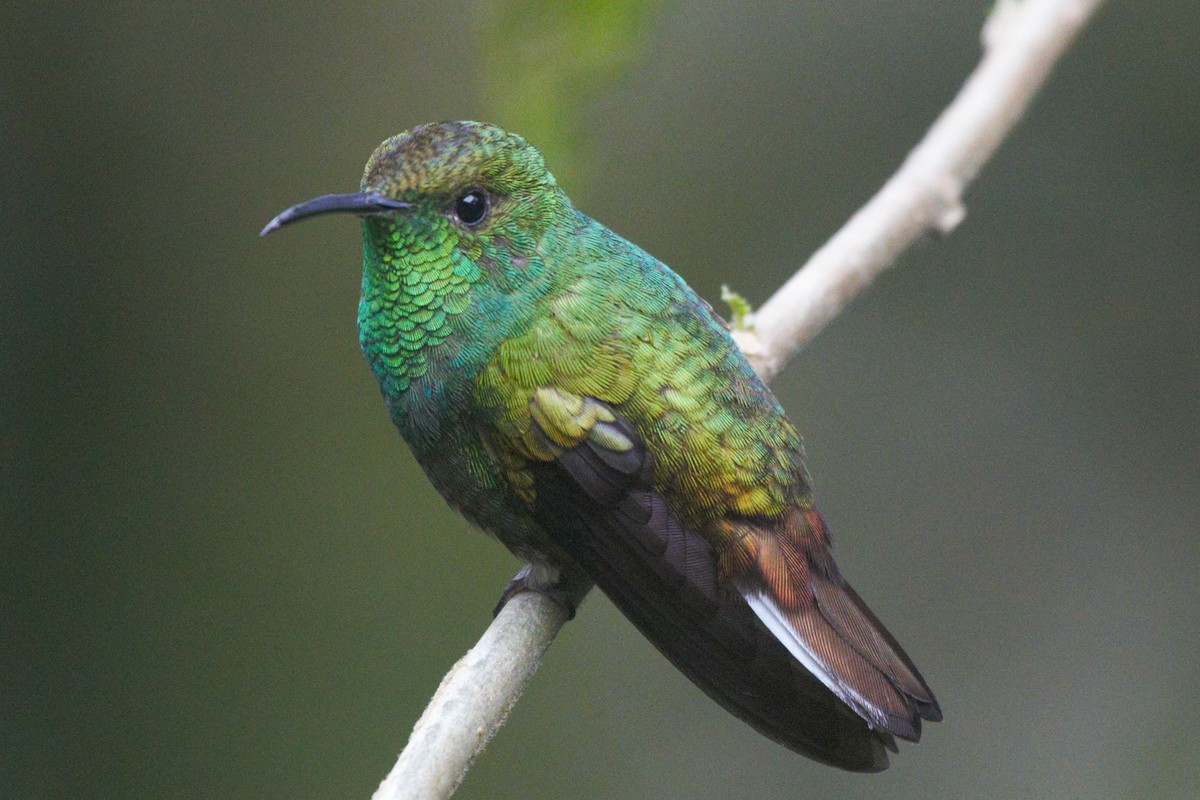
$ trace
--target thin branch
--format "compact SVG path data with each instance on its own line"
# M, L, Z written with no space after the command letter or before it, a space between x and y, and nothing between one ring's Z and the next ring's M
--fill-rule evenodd
M965 189L1019 119L1055 64L1102 0L999 0L983 30L984 57L954 99L888 182L758 310L752 321L753 335L740 334L738 340L760 374L769 381L785 363L921 236L929 232L949 234L966 215L961 198Z
M510 599L477 644L447 674L417 724L395 766L374 795L374 800L427 800L447 798L453 794L477 754L481 752L519 698L526 684L540 664L542 655L568 617L564 607L544 594L524 591Z
M928 232L949 233L966 215L960 199L965 189L1019 119L1061 55L1103 0L999 0L983 31L984 56L959 93L886 185L748 320L734 336L764 380L772 376L919 237ZM564 608L544 596L528 592L512 597L476 646L449 671L416 727L397 763L372 800L444 800L452 795L474 759L500 725L540 663L542 655L566 620Z

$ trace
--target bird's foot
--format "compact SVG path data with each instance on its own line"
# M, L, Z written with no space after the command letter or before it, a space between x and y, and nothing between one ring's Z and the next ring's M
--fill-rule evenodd
M514 596L525 591L532 591L545 595L563 607L567 612L569 620L574 618L576 611L584 596L591 586L590 580L581 576L530 564L521 569L508 583L493 611L494 618Z

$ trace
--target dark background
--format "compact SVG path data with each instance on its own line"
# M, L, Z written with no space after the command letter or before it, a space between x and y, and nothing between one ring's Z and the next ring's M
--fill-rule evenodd
M443 506L393 430L355 341L360 245L351 219L322 220L259 241L257 230L281 208L320 193L355 190L364 160L381 139L426 120L485 117L528 135L585 210L671 264L714 301L723 281L760 303L890 175L975 64L987 1L601 4L562 11L526 4L135 3L5 8L0 51L0 259L0 797L368 798L443 674L480 634L515 561ZM967 197L968 219L949 239L925 241L824 332L774 384L806 438L811 472L845 572L919 663L947 713L883 775L852 776L804 760L762 738L702 696L596 594L554 644L540 674L462 787L461 798L1194 797L1200 782L1200 541L1200 271L1200 23L1193 0L1125 1L1104 8Z

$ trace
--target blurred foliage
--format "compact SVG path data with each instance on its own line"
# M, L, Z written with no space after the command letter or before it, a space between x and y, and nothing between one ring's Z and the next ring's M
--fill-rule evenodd
M482 0L474 24L484 65L482 83L488 119L522 135L542 150L560 184L575 197L584 195L590 170L581 145L586 133L582 115L594 93L618 80L644 55L659 4L658 0L591 0L563 3L532 0Z
M438 498L391 424L354 335L362 246L353 219L322 219L261 241L256 231L284 206L320 193L353 189L370 150L384 137L433 119L490 119L529 136L576 199L585 180L588 212L670 264L711 300L725 282L759 303L881 185L978 60L978 32L992 0L480 5L476 17L441 1L131 3L0 5L0 413L0 798L369 798L445 671L475 642L516 562ZM882 775L853 776L795 757L705 699L596 592L548 652L548 661L461 788L458 799L688 797L693 800L833 798L1196 798L1200 750L1191 731L1200 712L1200 459L1200 81L1196 0L1106 4L967 196L969 218L948 238L927 241L853 304L772 385L806 440L818 500L835 536L841 568L919 663L947 712Z

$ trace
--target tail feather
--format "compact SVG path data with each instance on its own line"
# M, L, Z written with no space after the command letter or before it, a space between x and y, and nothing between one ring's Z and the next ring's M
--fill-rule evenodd
M814 592L819 610L838 631L844 627L852 629L869 630L878 652L888 654L887 673L893 684L913 702L920 718L933 722L941 721L942 713L936 699L913 662L887 629L876 617L850 584L843 580L836 586L827 580L814 582ZM833 621L832 615L858 618L854 624Z
M817 513L807 510L784 523L763 527L742 523L742 558L737 559L740 574L734 580L749 606L788 651L838 697L871 724L873 728L914 742L920 738L922 719L939 720L942 714L931 691L907 655L837 570L828 553L827 538Z

